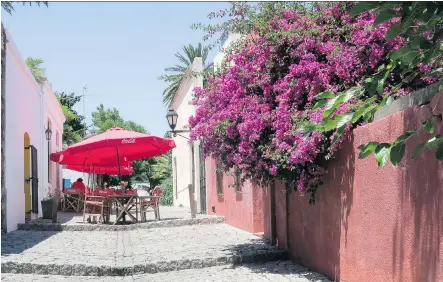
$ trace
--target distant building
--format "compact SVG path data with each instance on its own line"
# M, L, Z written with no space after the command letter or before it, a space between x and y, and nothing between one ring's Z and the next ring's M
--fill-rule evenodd
M24 223L26 218L36 218L42 216L41 201L49 192L61 187L61 169L59 165L49 160L49 154L61 150L62 146L63 125L65 118L59 103L48 81L41 84L37 83L24 61L12 39L11 35L2 27L2 38L5 42L5 48L2 60L2 83L2 118L3 135L2 150L2 195L2 231L10 232L17 229L17 223ZM50 139L48 142L45 131L49 128L51 129Z
M190 202L188 184L194 186L194 199L197 213L206 213L206 183L204 162L201 162L201 150L198 142L189 143L189 133L186 132L171 138L175 141L176 147L172 151L173 177L173 184L174 190L173 201L175 206L182 206L187 208L191 208ZM195 107L192 102L193 98L194 88L203 86L203 77L200 75L189 75L183 80L170 107L176 111L178 115L176 130L189 130L188 121L190 117L195 114ZM202 73L203 68L202 57L195 58L187 73Z

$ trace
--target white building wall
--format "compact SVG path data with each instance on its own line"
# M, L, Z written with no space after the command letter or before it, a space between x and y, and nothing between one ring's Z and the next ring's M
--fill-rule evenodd
M172 149L173 169L174 199L174 205L190 208L188 185L193 183L192 172L192 146L194 146L194 189L197 212L201 212L201 207L199 177L199 172L198 143L188 144L189 133L179 133L187 138L185 138L178 135L173 138L176 144L176 148ZM196 76L187 78L181 85L171 106L178 113L178 118L176 130L189 130L188 121L191 116L195 114L195 107L192 103L193 99L194 87L203 87L203 78L201 74ZM196 58L190 68L193 73L201 73L203 67L202 58Z
M28 133L31 145L37 149L38 157L39 201L39 213L33 217L42 216L41 201L50 185L48 185L48 165L47 161L48 149L45 133L46 120L49 115L53 120L52 127L53 133L52 148L58 148L56 144L55 131L60 132L59 141L60 145L63 129L64 117L59 104L55 97L48 83L41 86L36 82L15 45L10 34L6 32L8 40L6 54L6 69L5 90L5 105L7 109L5 119L5 177L7 226L7 232L17 229L17 223L25 223L24 168L24 133ZM51 173L56 177L55 170ZM56 182L55 177L52 182ZM54 165L50 168L55 169Z
M82 178L85 184L86 185L93 186L90 184L88 184L89 174L72 170L66 169L62 169L62 178L71 180L71 184L77 180L78 178Z
M243 38L242 35L234 33L229 33L225 41L221 47L220 50L214 58L213 61L214 70L216 71L219 69L226 57L226 53L222 50L229 47L230 46Z
M53 153L62 150L62 140L64 116L59 103L49 83L46 81L43 86L43 117L42 122L44 127L47 127L48 119L51 123L52 135L50 140L49 153ZM46 182L50 191L54 192L56 188L62 189L62 169L60 165L48 159L50 155L46 154L43 157L44 166L46 167ZM48 142L44 134L44 139L46 152L48 152ZM48 180L48 162L49 160L50 177ZM43 190L43 194L42 197L46 196Z

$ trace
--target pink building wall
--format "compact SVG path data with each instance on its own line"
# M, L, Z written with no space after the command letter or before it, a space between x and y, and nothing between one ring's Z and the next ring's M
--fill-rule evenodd
M414 129L431 116L429 104L421 107L410 108L383 119L355 129L344 143L336 158L329 162L323 188L319 191L317 202L313 207L309 205L307 196L302 197L297 193L289 194L287 200L283 192L284 184L276 183L276 237L278 245L289 249L292 259L337 281L422 281L431 282L443 281L443 162L437 162L434 151L425 150L416 160L411 160L411 154L416 145L426 141L429 135L423 133L410 139L406 147L406 153L401 163L396 168L390 164L380 170L373 156L363 159L358 159L358 146L369 141L392 142L406 130ZM268 188L264 197L265 206L264 227L266 237L271 238L270 213L268 204L270 196ZM441 103L435 106L443 113L443 97ZM442 121L436 132L443 132Z
M225 217L226 222L238 228L254 233L263 232L263 195L264 189L248 181L241 187L241 192L237 192L234 187L228 187L234 185L234 177L223 174L223 195L218 195L216 185L216 164L214 159L207 158L206 163L207 207L208 214L216 214Z

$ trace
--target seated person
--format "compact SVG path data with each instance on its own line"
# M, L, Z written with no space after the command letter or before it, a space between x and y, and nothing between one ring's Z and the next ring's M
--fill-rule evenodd
M86 187L83 182L83 179L82 178L78 178L73 184L72 182L71 188L74 189L80 190L83 194L85 191Z

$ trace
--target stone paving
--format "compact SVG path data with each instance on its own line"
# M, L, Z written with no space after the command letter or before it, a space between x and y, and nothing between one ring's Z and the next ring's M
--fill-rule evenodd
M137 275L122 277L101 277L87 276L81 277L81 281L89 281L124 282L128 281L177 282L191 282L204 281L225 282L240 281L244 282L255 281L273 281L278 282L282 281L303 282L323 282L330 281L323 276L312 272L305 268L288 261L276 261L275 262L248 264L234 267L230 266L222 266L210 267L196 270L192 269L152 274ZM74 282L79 281L78 277L72 276L42 275L16 274L2 274L2 281L8 282L10 281L25 282L29 281L38 282L42 281L55 282Z
M287 252L270 245L262 238L223 223L223 218L202 216L196 219L191 219L181 210L176 210L177 216L171 208L170 219L140 224L115 226L122 229L104 229L112 226L77 223L74 219L64 220L57 225L40 220L24 226L31 226L30 230L19 230L3 235L1 243L1 268L3 281L178 281L301 281L328 281L324 277L286 260ZM35 231L39 228L46 230L47 226L69 228L76 231ZM83 228L94 228L87 231ZM171 218L178 216L182 218Z
M235 263L275 260L285 258L285 252L267 244L264 240L247 232L232 227L226 224L210 224L206 225L196 225L168 228L161 228L125 231L79 231L75 232L27 231L17 231L8 233L2 237L2 272L35 273L69 275L124 275L138 273L152 273L191 268L200 268Z

